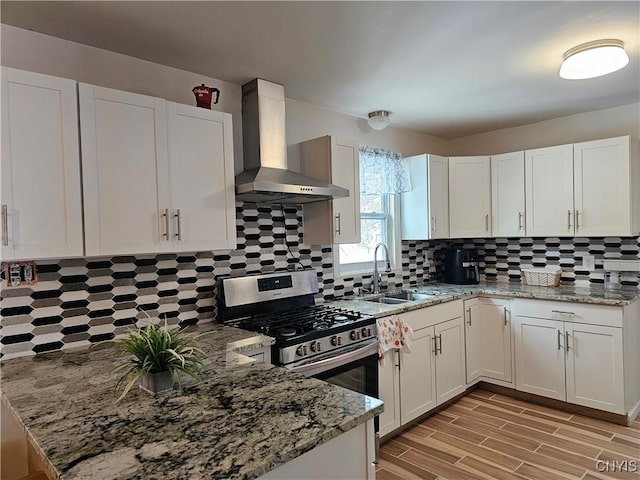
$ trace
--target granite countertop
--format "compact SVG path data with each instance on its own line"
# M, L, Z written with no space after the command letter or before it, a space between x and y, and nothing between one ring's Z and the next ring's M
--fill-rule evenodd
M427 299L398 304L386 304L369 301L366 298L374 298L380 295L368 295L340 300L336 300L341 306L379 317L391 314L400 313L462 298L469 298L473 296L498 296L502 297L536 299L553 301L574 302L622 307L640 299L640 289L632 287L609 292L602 287L577 287L571 286L549 287L540 287L521 284L499 283L483 283L476 285L456 285L441 283L431 283L421 286L413 287L408 290L429 295Z
M274 339L253 333L208 323L195 330L209 332L197 342L209 356L206 366L206 381L198 387L187 380L184 394L153 398L134 388L122 402L115 404L114 386L118 376L112 369L126 357L111 343L99 344L88 350L60 352L8 360L1 364L2 394L25 425L29 434L50 463L53 473L63 479L112 480L129 479L249 479L256 478L381 413L383 408L381 401L270 365L247 361L247 357L237 353L270 345Z

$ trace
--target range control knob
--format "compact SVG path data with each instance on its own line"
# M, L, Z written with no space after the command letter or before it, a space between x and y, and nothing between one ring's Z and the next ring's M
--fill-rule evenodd
M364 328L362 328L361 331L361 337L364 338L365 338L371 335L370 329Z
M311 341L310 347L311 351L316 353L321 351L321 343L318 341L313 341L312 343Z
M335 335L331 337L330 342L332 346L339 346L342 344L342 340L340 336Z
M356 330L352 331L351 330L349 337L350 335L350 339L355 341L360 339L360 332Z
M307 355L307 349L306 345L300 345L296 350L296 354L299 356L303 356Z

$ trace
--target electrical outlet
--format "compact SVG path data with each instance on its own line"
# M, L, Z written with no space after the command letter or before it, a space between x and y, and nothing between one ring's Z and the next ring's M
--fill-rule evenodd
M595 269L595 257L592 255L584 255L582 258L582 265L584 270L589 271L594 271Z

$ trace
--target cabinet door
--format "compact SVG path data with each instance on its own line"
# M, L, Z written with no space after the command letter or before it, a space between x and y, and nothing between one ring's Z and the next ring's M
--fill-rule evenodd
M400 404L399 383L400 361L399 352L394 350L390 350L385 353L385 362L383 367L379 367L379 375L378 379L379 385L379 398L383 401L385 405L383 413L379 415L379 435L383 436L401 426L400 419Z
M633 235L639 233L632 228L632 207L631 188L638 188L638 184L631 185L630 152L630 136L574 144L575 225L576 235L593 236Z
M1 90L2 94L2 160L1 165L3 219L2 260L76 256L83 256L82 215L76 81L7 68L2 68Z
M625 414L624 401L623 356L622 329L609 327L572 323L565 323L567 351L566 374L567 398L568 402L621 414Z
M348 197L338 198L331 201L333 205L333 216L336 223L333 244L342 244L359 243L361 238L360 233L359 152L357 143L331 137L331 171L332 175L331 182L337 185L348 189L350 193Z
M491 197L490 156L480 157L450 157L449 162L449 182L450 238L486 237L491 236Z
M449 191L448 162L448 158L435 155L428 155L428 173L429 193L428 197L431 228L431 238L436 239L449 238Z
M573 145L564 145L525 151L526 236L574 236L573 174Z
M438 324L434 327L438 350L435 358L436 366L436 380L437 404L439 405L453 397L465 391L466 387L465 374L465 353L464 330L463 319L460 317Z
M303 205L304 231L304 239L305 243L316 245L360 243L360 199L359 176L359 149L356 143L349 141L336 139L331 136L325 136L300 143L300 164L301 172L314 178L347 188L350 193L349 197L336 199L325 202L316 202Z
M565 380L564 330L563 322L536 318L515 316L515 351L516 359L515 366L516 389L535 394L564 401L566 399Z
M525 170L524 151L491 156L492 220L492 236L512 237L525 235Z
M224 249L232 249L236 247L234 177L232 135L232 122L230 114L167 102L170 163L171 199L171 232L176 251L198 251Z
M85 217L86 255L129 254L161 252L171 250L170 234L166 102L161 99L83 84L79 84Z
M464 303L465 313L465 336L466 358L466 380L469 385L481 376L483 368L482 361L481 338L481 326L479 313L479 299L466 300Z
M414 332L414 337L411 353L400 353L400 401L401 423L404 424L436 407L436 377L434 347L434 330L432 326Z
M478 307L478 314L480 325L480 343L482 371L481 375L485 377L510 382L512 377L511 334L509 300L483 299Z

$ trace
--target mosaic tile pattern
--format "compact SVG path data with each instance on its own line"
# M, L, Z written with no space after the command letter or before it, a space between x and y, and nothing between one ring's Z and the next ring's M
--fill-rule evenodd
M311 246L304 244L302 208L290 206L281 207L238 203L236 209L237 249L230 251L201 252L190 254L167 254L50 260L38 262L39 283L31 288L6 288L4 281L0 293L0 358L9 358L41 352L75 347L112 339L146 316L166 318L168 323L185 325L200 322L212 321L215 316L215 284L218 277L282 271L303 266L317 270L320 283L319 301L354 295L356 290L371 283L371 274L337 278L333 266L332 246ZM559 265L563 268L562 282L578 284L603 283L602 258L640 259L640 238L612 238L532 238L407 241L402 242L401 275L383 273L383 288L411 286L442 279L443 250L451 245L477 248L481 259L481 280L519 283L521 266ZM583 255L587 253L596 256L596 272L586 272L580 269ZM625 284L638 285L639 278L635 275L622 278Z

